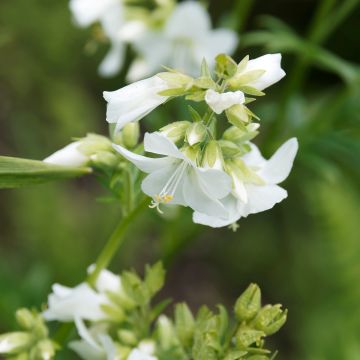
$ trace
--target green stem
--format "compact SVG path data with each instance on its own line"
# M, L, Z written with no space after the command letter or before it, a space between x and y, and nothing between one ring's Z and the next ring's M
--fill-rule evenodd
M240 1L236 1L234 12L236 20L236 26L235 30L239 33L240 33L245 29L247 20L255 1L253 0L242 0Z
M147 198L146 198L140 202L139 205L121 220L110 237L108 241L98 257L95 263L95 270L88 276L87 281L90 285L94 286L97 278L101 271L109 265L119 248L123 242L125 233L128 227L138 215L146 206L148 202Z

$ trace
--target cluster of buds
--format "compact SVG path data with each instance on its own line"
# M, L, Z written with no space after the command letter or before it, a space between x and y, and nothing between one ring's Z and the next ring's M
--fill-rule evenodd
M48 329L41 314L24 308L25 309L19 309L16 313L16 320L21 330L0 335L0 354L6 355L8 359L19 360L49 360L54 358L55 354L59 347L55 342L50 339Z
M236 319L231 319L230 313L220 304L216 313L203 305L195 316L186 303L176 304L173 318L162 313L169 303L167 299L154 305L153 300L164 285L165 273L161 263L146 267L144 277L140 277L135 271L125 271L120 276L103 269L92 288L86 281L71 289L55 283L48 300L48 307L42 314L24 309L19 310L16 315L21 331L0 335L0 354L4 354L7 360L52 360L59 346L49 338L49 333L44 321L66 323L74 323L79 337L70 341L68 345L81 359L143 360L158 360L162 359L183 360L269 360L272 352L265 348L265 338L277 332L285 323L287 312L282 310L280 305L271 305L261 306L261 293L257 285L251 284L237 300L234 309ZM89 274L93 272L93 267L89 267Z

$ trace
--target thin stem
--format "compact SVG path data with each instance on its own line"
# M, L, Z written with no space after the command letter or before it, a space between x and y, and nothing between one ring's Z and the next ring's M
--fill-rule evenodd
M239 33L240 33L245 29L247 20L251 11L252 7L254 4L254 0L243 0L239 1L236 1L236 6L235 4L234 12L236 15L236 26L235 30Z
M87 281L90 285L94 286L97 278L101 271L109 265L119 248L123 242L125 233L128 227L132 222L138 215L146 206L148 202L147 198L143 199L137 207L121 220L110 237L108 241L98 257L95 263L95 270L88 276Z

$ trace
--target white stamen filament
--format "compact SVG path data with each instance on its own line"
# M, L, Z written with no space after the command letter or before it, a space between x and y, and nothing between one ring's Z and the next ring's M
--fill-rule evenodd
M163 213L160 208L160 204L166 204L170 202L173 198L178 186L182 179L188 165L185 161L181 161L183 162L178 166L174 172L170 177L166 183L164 187L158 195L155 195L149 207L152 208L156 208L159 213Z

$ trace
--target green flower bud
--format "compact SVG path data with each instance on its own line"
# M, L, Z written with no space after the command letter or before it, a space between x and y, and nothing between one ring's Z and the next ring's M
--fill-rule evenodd
M85 138L81 139L80 140L80 144L77 149L84 155L86 156L90 156L98 152L103 151L112 151L112 144L110 140L106 137L101 135L93 134L88 134Z
M223 157L221 148L219 144L216 140L212 140L210 141L209 141L205 148L204 156L203 159L203 163L202 165L206 168L213 168L221 170L223 167Z
M261 291L257 284L250 284L249 286L242 294L237 300L235 306L235 313L239 321L246 321L251 319L257 314L261 307Z
M186 156L191 160L195 162L196 162L197 159L200 153L200 150L199 146L195 145L196 146L186 146L181 149L181 150L184 154Z
M186 347L191 345L191 341L193 337L194 332L195 322L193 315L188 306L184 303L180 304L177 304L175 310L175 324L176 332L182 345Z
M140 127L138 122L133 122L126 124L122 130L122 135L123 143L125 147L130 149L134 147L138 144L140 133Z
M204 141L207 133L207 129L205 125L201 122L195 122L189 126L186 132L186 139L190 146L200 143Z
M172 123L160 129L160 131L175 143L185 138L186 132L188 128L191 124L191 122L187 121L178 121L173 123Z
M263 331L267 335L271 335L275 333L285 324L287 317L287 310L282 310L282 305L278 304L276 305L268 305L262 308L258 313L253 323L256 329Z
M224 54L220 54L215 58L216 62L216 73L221 77L226 78L230 78L232 77L236 74L237 70L237 63L229 56Z
M260 345L261 339L265 336L265 332L261 331L246 327L240 327L235 336L236 345L241 349L245 349L252 345L253 344Z
M113 153L106 151L100 151L90 157L92 162L96 167L105 168L114 168L118 163L118 157Z
M244 129L245 125L250 121L250 116L248 112L246 107L240 104L236 104L226 110L226 115L228 119L229 122L233 125L241 129Z
M257 128L258 129L260 125L256 123L250 123L243 128L241 129L235 126L232 126L225 131L223 135L223 139L226 140L231 141L237 144L240 144L251 140L256 137L258 134Z
M219 140L218 143L220 145L222 153L225 159L236 157L241 155L241 149L233 142L225 140Z
M30 358L32 359L47 360L53 359L55 356L57 348L58 350L58 345L52 341L48 339L45 339L38 342L35 347L31 350L30 354Z
M23 328L27 330L29 330L34 327L35 319L34 314L29 310L25 308L23 308L16 311L16 319L18 324Z
M157 327L157 332L159 340L161 347L165 350L172 348L177 343L177 339L173 323L172 322L167 316L163 315L161 315L158 320Z
M26 332L13 332L11 333L4 334L0 336L0 354L16 354L21 352L27 348L30 347L34 340L32 335Z
M138 342L138 340L134 332L124 329L120 329L118 332L118 336L122 343L131 347L135 347Z

